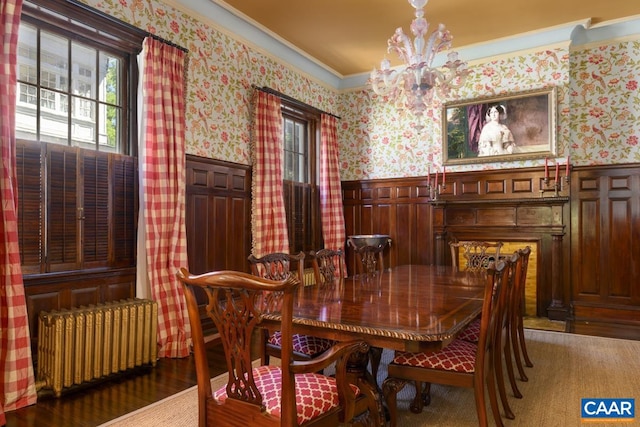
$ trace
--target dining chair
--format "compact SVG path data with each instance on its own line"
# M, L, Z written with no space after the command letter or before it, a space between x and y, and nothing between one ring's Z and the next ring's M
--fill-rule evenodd
M525 310L525 289L527 277L528 263L531 252L531 248L527 245L525 248L518 251L521 259L521 265L520 282L516 284L516 289L514 289L514 299L511 305L513 308L513 317L511 327L512 327L510 335L512 342L512 346L514 353L514 357L521 381L529 381L524 370L521 355L527 367L533 367L533 365L527 351L524 333L523 318Z
M449 242L451 252L452 266L459 270L475 272L484 270L488 266L490 262L498 260L500 256L500 250L503 246L503 242L469 241L454 241ZM472 322L459 334L458 338L468 341L477 342L479 338L480 324L480 316ZM460 253L462 250L462 256L465 261L464 269L460 264Z
M361 415L365 420L370 403L368 397L356 386L347 381L347 359L354 354L368 352L368 345L362 341L341 342L321 356L310 361L295 361L291 351L282 351L281 366L265 365L253 366L251 358L251 337L267 314L280 313L283 349L292 349L293 343L292 325L294 292L300 281L293 276L274 281L242 272L221 271L192 276L184 267L176 274L184 287L193 342L197 378L199 426L332 426L340 424L362 425L353 418ZM196 289L202 289L207 298L206 313L218 328L224 350L228 373L227 384L214 391L212 387L198 303L196 299ZM335 378L317 373L335 362L336 366Z
M508 276L505 283L506 287L498 303L500 315L496 329L495 340L495 348L494 369L496 377L496 384L506 419L514 419L515 415L511 409L507 398L503 368L506 367L507 375L514 397L519 398L523 398L515 380L513 365L511 332L512 334L513 307L514 296L517 289L517 285L520 281L521 268L522 260L517 250L511 256L505 257L509 262L512 267L507 271Z
M499 259L500 255L500 250L503 246L503 242L469 241L451 241L449 244L451 252L452 266L460 270L473 271L479 271L486 268L490 261L495 261ZM464 266L460 265L460 252L465 262Z
M416 394L410 406L411 412L420 413L425 405L430 405L430 391L431 383L473 388L479 425L483 427L488 425L488 417L486 407L485 384L487 387L489 400L495 422L499 426L503 426L496 394L496 383L494 371L495 357L496 352L494 338L501 314L499 301L503 296L510 267L510 260L498 260L489 264L486 270L486 279L483 299L480 335L478 343L473 343L459 339L455 339L443 349L431 352L412 352L396 351L394 358L388 365L388 376L383 383L383 393L389 413L391 427L397 427L397 393L409 382L415 382Z
M315 280L315 284L321 286L330 285L334 285L341 282L344 278L345 258L344 253L341 249L335 250L323 248L317 251L311 251L309 255L311 257Z
M303 251L297 254L279 253L270 253L258 258L252 254L248 258L252 274L261 277L273 280L283 280L292 275L292 264L293 263L297 264L293 274L301 283L303 280L304 263L305 255ZM294 359L299 360L309 360L323 353L336 343L332 340L301 334L293 334L293 351ZM271 357L281 358L282 335L280 331L276 331L270 334L268 330L263 329L264 343L260 348L262 363L268 365Z
M316 283L323 287L339 287L344 279L345 256L343 250L333 250L324 248L314 252L310 252ZM371 347L369 353L372 378L377 379L377 375L381 361L382 353L382 348L378 347Z

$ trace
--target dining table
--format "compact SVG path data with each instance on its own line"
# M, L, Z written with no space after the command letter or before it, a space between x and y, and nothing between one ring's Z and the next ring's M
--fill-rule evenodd
M293 320L293 332L341 341L362 340L368 343L372 349L388 349L415 352L435 351L443 348L481 313L486 273L461 271L451 266L431 265L402 265L372 274L343 278L321 286L300 286L294 299ZM384 425L384 411L377 382L366 369L367 359L354 362L353 372L358 372L359 385L379 403L374 425ZM280 319L277 313L264 315L263 324L275 330L279 327Z

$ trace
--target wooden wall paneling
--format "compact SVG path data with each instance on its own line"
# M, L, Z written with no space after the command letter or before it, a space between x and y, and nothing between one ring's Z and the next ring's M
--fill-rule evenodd
M251 250L251 229L250 225L251 197L250 166L241 165L193 156L187 156L187 186L186 221L189 268L195 273L226 269L245 271L249 269L246 259Z
M135 297L136 268L128 268L95 272L77 272L63 273L53 276L33 275L24 277L25 295L32 346L32 354L37 356L38 324L38 319L40 312L67 309L84 305L96 304L116 300Z
M63 306L62 296L60 291L54 290L55 291L36 293L31 293L27 292L25 296L28 316L28 320L30 332L32 355L37 357L37 345L39 333L38 317L40 312L44 312L61 309Z
M570 330L581 333L640 339L640 259L637 255L640 251L640 168L635 165L584 167L576 173L572 185L575 196L572 201L572 253L574 261L571 265L572 280L571 284L572 310L569 321Z
M231 200L231 210L229 214L230 223L228 225L227 230L229 234L228 238L230 242L229 249L227 256L227 268L242 271L249 271L247 258L251 252L250 238L251 234L250 218L251 214L251 200L243 197L242 198L236 197ZM244 236L242 239L237 239L238 235ZM239 229L243 232L238 233Z
M391 244L394 249L393 252L394 256L393 265L411 264L413 260L413 254L416 249L417 242L415 214L416 207L415 203L399 203L395 204L395 226L393 232L387 233L396 236ZM389 263L384 264L389 266Z
M380 233L390 235L393 243L385 253L385 266L390 267L401 264L412 263L422 263L427 264L432 262L432 237L431 207L428 203L428 194L425 177L382 180L376 181L343 181L343 192L347 235ZM347 247L347 258L352 259L351 251Z
M208 259L209 249L213 244L213 239L211 238L210 225L208 219L211 215L211 211L208 194L192 194L187 196L185 227L186 225L187 246L189 269L196 274L200 274L208 271L208 267L210 263Z
M415 231L414 235L415 243L415 250L412 251L411 263L429 265L434 264L433 253L433 239L430 237L433 236L433 223L434 223L431 206L427 203L416 203L415 210Z

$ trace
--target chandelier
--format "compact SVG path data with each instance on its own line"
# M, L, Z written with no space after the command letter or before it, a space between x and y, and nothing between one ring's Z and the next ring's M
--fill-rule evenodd
M403 70L391 69L390 62L387 58L383 59L379 70L373 69L370 78L370 83L374 92L378 95L384 96L394 103L398 109L411 111L419 122L415 125L419 133L422 128L421 120L424 112L432 103L435 90L438 97L445 97L451 89L460 87L469 73L466 62L459 60L457 52L450 52L446 63L439 69L432 66L433 60L438 53L450 48L452 39L450 32L442 24L425 40L429 28L429 24L424 17L424 8L428 0L407 0L415 9L415 17L412 22L410 28L414 38L413 43L401 28L397 28L394 34L388 41L388 53L395 52L402 61L406 64Z

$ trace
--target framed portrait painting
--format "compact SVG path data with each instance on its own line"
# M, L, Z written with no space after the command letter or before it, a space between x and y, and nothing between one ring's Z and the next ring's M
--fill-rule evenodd
M497 96L445 104L443 110L443 161L444 165L457 164L467 164L485 162L498 162L556 156L556 87Z

